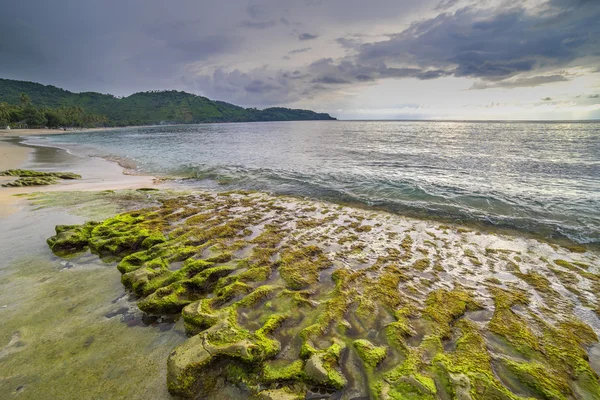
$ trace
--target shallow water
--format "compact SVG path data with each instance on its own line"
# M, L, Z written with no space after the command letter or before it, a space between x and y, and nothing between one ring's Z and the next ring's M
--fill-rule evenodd
M54 225L80 223L91 218L104 218L119 211L119 205L98 200L73 212L72 207L46 208L34 203L24 203L22 208L11 215L0 218L0 336L0 399L80 399L84 398L105 399L123 398L138 399L171 399L166 389L164 361L172 349L186 339L181 323L150 321L144 319L135 302L124 290L114 263L104 263L95 256L84 255L66 261L53 256L46 243L47 236L54 234ZM52 149L37 149L29 160L29 164L40 169L54 167L64 170L85 168L90 161ZM82 193L70 195L74 204L83 203Z
M69 147L74 151L92 155L124 157L134 161L141 170L156 174L174 175L194 178L193 186L258 189L338 201L362 203L409 215L445 218L461 222L475 222L522 230L548 237L566 237L581 243L600 243L600 123L444 122L339 122L304 122L221 124L132 128L113 131L59 135L45 138L43 142Z
M172 350L186 339L181 321L158 321L158 317L144 317L122 286L114 263L103 263L89 253L65 261L52 256L44 241L52 234L54 225L79 223L92 218L100 221L122 209L156 203L148 193L131 191L120 195L109 192L46 193L27 202L24 210L0 221L0 306L0 315L4 320L0 330L0 398L15 396L22 398L168 398L165 382L165 361ZM329 221L335 226L349 224L340 233L319 225L295 238L306 244L328 243L336 262L334 267L323 271L312 295L316 305L327 299L333 288L332 270L340 268L359 269L373 264L389 246L401 248L401 237L387 233L412 234L415 253L406 265L423 256L433 259L439 254L444 272L438 276L431 271L406 269L407 277L402 292L422 297L431 289L456 285L460 282L472 288L483 305L489 293L478 291L494 266L497 276L507 275L509 257L517 259L524 270L539 270L560 287L539 257L585 262L597 274L598 253L572 254L561 248L519 237L503 237L442 225L432 221L422 221L323 203L280 198L264 198L265 213L288 223L293 215L309 221L335 211L341 215ZM393 321L392 315L380 308L371 321L362 321L352 307L345 325L339 325L336 333L351 340L364 338L377 345L385 345L383 326ZM344 353L340 367L349 382L343 393L349 398L367 398L369 375L361 372L356 354L349 350ZM55 150L37 149L29 163L39 168L65 169L69 166L78 171L91 160L61 154ZM296 358L300 344L293 332L284 330L273 335L282 345L281 359ZM254 331L267 305L241 310L238 323ZM428 328L422 319L410 322L417 333L406 340L415 349L422 345ZM489 303L485 311L469 311L463 316L477 324L488 324L492 309ZM359 252L352 252L352 243L341 244L338 240L353 231L368 245ZM491 351L519 359L503 342L491 336L486 341ZM211 398L245 398L234 385L228 385ZM398 366L403 358L390 349L387 359L382 363L380 372ZM505 372L502 381L517 392L528 393L511 374ZM597 317L588 307L580 317L598 332ZM241 202L230 207L231 215L258 208ZM457 343L454 331L451 341L443 343L445 353L455 352ZM254 238L267 224L262 220L244 240ZM598 364L596 347L589 350L590 363L595 370ZM323 388L314 387L307 398L324 398ZM314 340L320 349L327 347L331 342L325 337ZM537 311L546 299L533 294ZM280 278L275 274L263 283L270 284ZM200 204L216 204L216 195ZM298 329L314 321L300 320ZM277 200L275 212L266 206ZM483 261L482 265L473 264L473 257ZM339 398L342 392L334 392L330 398ZM373 227L368 230L360 230L361 224ZM283 204L290 207L285 218ZM122 202L130 200L130 207L124 207ZM474 250L470 257L464 249ZM514 282L524 284L513 275ZM558 307L552 316L560 315Z

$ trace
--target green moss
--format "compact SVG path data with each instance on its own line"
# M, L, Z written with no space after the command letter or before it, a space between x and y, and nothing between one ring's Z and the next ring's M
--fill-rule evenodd
M431 322L431 332L443 338L449 338L451 331L451 325L457 318L461 316L467 311L481 309L481 306L473 300L472 295L461 289L456 289L449 291L442 289L431 291L426 301L426 307L423 313L423 318Z
M52 177L31 177L29 178L20 178L14 181L3 184L2 183L2 187L21 187L38 186L42 186L51 185L59 183L59 179Z
M405 339L416 334L415 330L410 325L408 318L411 312L407 307L398 310L394 313L396 321L386 325L385 331L388 342L397 348L404 349L406 346Z
M1 185L4 187L18 187L37 186L58 184L60 179L68 180L77 179L81 179L81 176L77 174L66 172L45 172L29 170L15 169L17 170L6 170L0 172L0 176L5 176L20 177L16 180Z
M507 370L516 377L516 379L534 393L537 397L545 399L554 399L558 400L570 398L572 396L572 392L569 386L562 379L558 379L546 366L536 362L518 362L505 358L501 358L500 361Z
M68 172L44 172L31 170L15 169L10 170L0 171L0 176L10 176L24 178L55 178L68 180L77 179L81 179L80 175Z
M410 235L406 235L403 239L401 243L401 247L404 251L404 253L402 257L404 260L409 260L412 256L412 252L413 240Z
M224 382L237 386L249 396L295 398L313 385L346 392L346 371L351 382L367 381L368 393L373 398L428 398L517 399L507 388L511 383L540 397L583 392L591 398L598 392L597 378L590 367L585 350L596 336L581 322L562 319L551 327L528 308L528 296L523 291L499 289L501 282L491 277L483 287L493 296L495 307L491 322L472 322L463 315L481 308L471 292L455 283L455 288L429 291L418 273L440 263L441 253L431 259L413 259L413 239L406 232L399 249L388 244L375 248L357 232L350 238L362 261L371 263L362 270L343 266L360 260L346 249L326 255L321 247L339 239L328 234L344 235L348 227L337 233L334 220L301 219L302 232L292 232L289 227L297 222L296 209L267 197L229 193L225 196L204 194L161 200L161 206L116 215L102 222L79 226L57 227L56 235L47 241L54 251L67 254L89 248L103 257L117 261L123 284L140 297L138 307L150 314L181 313L185 330L192 337L173 352L168 362L168 386L173 395L210 398L213 390ZM522 273L515 264L512 271L545 296L555 296L549 281L541 272ZM574 287L576 275L557 268L551 269L561 281ZM585 280L600 281L583 267L569 264ZM515 364L501 366L509 382L495 373L501 359L509 359ZM354 219L345 219L356 230L363 226ZM511 263L502 251L494 252L501 260ZM550 388L544 380L553 376L557 379ZM479 258L467 249L464 255ZM520 355L531 362L518 361Z
M291 380L296 381L300 381L305 380L304 367L304 362L301 360L292 361L291 363L285 360L279 360L267 362L263 365L262 380L266 383L285 381Z
M308 246L290 251L283 251L279 265L279 272L282 278L290 289L301 289L318 281L320 270L327 268L331 264L320 248L315 246Z
M512 310L512 306L529 304L528 296L523 292L514 290L509 291L498 288L489 288L494 297L494 301L495 309L493 317L488 326L490 331L502 337L506 342L514 347L519 352L526 356L532 356L535 351L539 350L539 344L537 338L530 329L526 321Z
M83 225L75 226L59 225L55 227L56 235L47 239L47 243L50 248L56 255L61 256L73 255L86 250L93 230L99 224L95 222L89 222Z
M585 270L589 270L590 266L588 264L580 262L572 262L573 265L577 265L576 266Z
M384 374L384 379L392 385L389 391L389 397L393 399L417 398L426 399L435 399L437 391L434 380L429 376L424 374L426 365L423 360L423 352L422 348L415 349L408 348L403 362L392 370ZM435 343L440 341L433 337L430 337L426 340L432 340Z
M446 354L440 354L436 357L436 361L446 370L457 377L463 376L468 379L466 388L461 384L453 385L452 392L457 393L461 390L467 389L471 398L484 400L491 399L515 399L516 397L505 388L497 379L491 365L491 358L487 350L486 344L475 324L464 319L457 323L457 328L462 332L456 343L456 348L453 352Z
M423 271L429 268L430 267L430 263L429 259L424 258L422 259L416 260L412 267L419 271Z
M313 383L337 389L341 389L348 383L339 370L339 362L342 352L345 348L345 344L334 338L331 346L323 350L314 352L306 362L304 369L304 373L307 379Z
M369 369L373 369L386 358L387 354L386 347L373 345L371 342L365 339L354 340L353 345L356 350L358 354L365 364Z
M471 249L465 249L464 251L464 255L470 260L473 265L477 266L481 266L482 264L478 257L475 254Z
M539 273L535 271L531 271L527 273L514 272L513 274L518 277L522 279L537 290L539 292L544 295L555 297L560 295L552 288L549 280L545 277Z

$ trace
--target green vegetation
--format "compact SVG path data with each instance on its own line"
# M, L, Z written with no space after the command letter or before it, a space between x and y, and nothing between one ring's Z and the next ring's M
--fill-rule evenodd
M69 180L74 179L81 179L81 176L77 174L65 172L44 172L28 170L15 169L17 170L6 170L0 172L0 176L18 177L19 179L1 185L4 187L18 187L33 186L50 185L58 183L59 179L65 179Z
M122 98L111 95L92 92L74 93L52 86L45 86L38 83L0 79L0 126L23 127L35 128L40 127L93 127L143 125L154 125L164 123L252 122L257 121L328 120L335 119L326 114L305 110L282 108L269 108L262 110L240 107L224 102L210 100L204 97L177 91L154 91L138 93Z
M0 128L7 126L14 128L42 128L46 127L50 128L69 127L97 127L110 125L109 120L104 116L87 112L80 106L76 105L59 105L55 107L49 106L43 103L33 104L28 94L21 92L18 97L18 100L13 97L6 98L8 93L3 92L5 80L0 79L0 113Z

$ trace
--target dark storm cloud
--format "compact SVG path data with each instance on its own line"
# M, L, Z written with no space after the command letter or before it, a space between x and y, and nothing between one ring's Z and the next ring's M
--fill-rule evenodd
M298 36L299 40L304 41L308 40L312 40L318 38L318 35L314 34L307 33L303 33Z
M589 13L571 11L560 20L555 21L545 29L540 29L540 25L546 23L549 17L542 15L533 15L521 8L495 14L495 10L482 10L462 9L454 13L443 13L434 18L417 22L407 29L385 41L362 45L358 59L361 63L369 64L375 62L410 62L422 68L433 68L447 71L456 77L472 77L490 80L502 80L521 73L530 72L538 68L557 67L586 56L590 50L597 49L600 26L597 22L600 17L599 7L593 7Z

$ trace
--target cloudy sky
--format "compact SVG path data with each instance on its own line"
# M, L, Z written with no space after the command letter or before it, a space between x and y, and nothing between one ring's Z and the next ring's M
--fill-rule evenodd
M35 81L77 91L94 91L123 95L145 90L178 89L241 105L261 108L274 105L309 108L346 119L438 118L443 119L600 119L600 0L220 0L0 0L0 77Z

